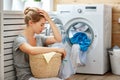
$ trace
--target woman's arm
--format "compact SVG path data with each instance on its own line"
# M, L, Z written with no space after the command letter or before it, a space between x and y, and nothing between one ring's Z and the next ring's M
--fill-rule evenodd
M57 42L61 42L62 41L62 37L57 27L53 21L51 19L47 13L48 12L43 11L45 10L41 10L39 11L41 15L43 15L50 25L51 28L53 32L53 37L49 37L46 39L46 43L47 45L50 44Z
M30 45L27 43L22 43L19 48L21 48L19 49L28 54L33 54L33 55L37 54L41 54L51 52L57 52L62 54L64 58L66 55L66 53L64 49L62 48L58 48L44 47L34 47Z
M54 38L56 42L61 42L62 40L62 38L60 33L57 27L54 22L50 19L51 20L48 20L49 23L53 32Z

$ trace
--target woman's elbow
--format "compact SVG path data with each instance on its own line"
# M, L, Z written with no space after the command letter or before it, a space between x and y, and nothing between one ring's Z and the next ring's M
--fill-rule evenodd
M21 51L28 54L32 54L33 55L38 53L35 51L35 47L33 47L30 45L25 43L23 44L19 47Z
M32 49L29 49L28 54L35 55L36 54L34 50L34 48L30 48Z

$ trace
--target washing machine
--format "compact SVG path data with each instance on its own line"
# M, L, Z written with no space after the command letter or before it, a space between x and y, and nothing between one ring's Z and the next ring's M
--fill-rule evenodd
M77 66L77 73L92 74L103 74L109 70L109 59L107 51L107 48L111 48L111 33L112 15L112 11L111 7L108 6L103 4L69 4L61 4L57 5L57 15L62 22L66 33L67 35L67 47L71 50L72 45L73 45L70 41L70 39L73 35L75 30L76 31L77 31L77 27L74 26L80 25L78 26L81 27L81 30L78 30L87 34L88 34L90 39L91 39L91 43L88 50L87 55L87 60L85 65L83 66ZM68 53L71 54L73 53Z

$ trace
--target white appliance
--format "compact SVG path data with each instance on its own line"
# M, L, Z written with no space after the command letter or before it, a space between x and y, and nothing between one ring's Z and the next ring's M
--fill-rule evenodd
M75 5L69 4L59 4L61 5L57 5L57 15L62 22L66 32L68 38L71 38L71 31L75 29L73 26L77 25L75 24L79 24L83 26L84 26L83 32L88 33L92 42L89 48L87 55L87 61L85 66L78 66L77 69L77 73L95 74L103 74L108 71L109 67L109 63L108 58L107 48L110 48L111 46L111 25L112 21L111 20L112 12L111 7L108 6L103 4L73 4ZM69 40L67 41L68 47L71 51L71 47L72 45Z

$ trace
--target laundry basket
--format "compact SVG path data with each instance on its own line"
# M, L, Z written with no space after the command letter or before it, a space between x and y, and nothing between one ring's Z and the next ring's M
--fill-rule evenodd
M60 70L61 60L61 54L60 53L56 53L51 59L49 63L47 63L43 55L44 54L33 55L29 55L30 63L31 71L34 77L39 78L45 78L54 77L58 76L59 68Z
M120 50L115 50L117 51L109 51L110 58L111 68L113 74L120 75L120 68L119 70L120 66Z

